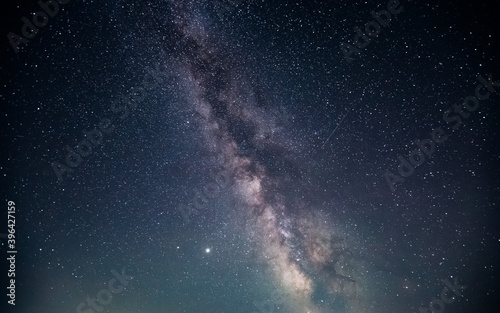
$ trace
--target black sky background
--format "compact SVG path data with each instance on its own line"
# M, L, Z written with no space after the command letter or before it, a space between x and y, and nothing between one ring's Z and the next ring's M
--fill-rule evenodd
M395 306L386 309L394 313L410 300L412 309L429 302L443 288L437 281L456 274L468 286L466 300L445 307L451 312L494 311L498 296L499 195L499 94L492 95L430 158L392 194L382 176L386 170L396 170L398 156L409 153L412 139L428 137L433 128L444 125L442 114L451 104L473 93L477 74L499 77L498 13L493 0L479 3L447 1L429 4L404 2L407 7L350 65L343 60L338 44L352 35L352 28L368 21L368 14L378 3L300 2L302 9L283 6L284 1L266 1L217 19L210 4L205 4L221 47L231 47L217 55L252 80L260 108L276 114L294 141L290 150L263 150L250 143L243 150L268 166L270 174L290 181L273 188L286 194L292 219L298 218L312 207L320 207L362 239L352 251L368 259L389 287L381 288L379 296ZM168 3L122 1L104 4L88 1L71 1L29 44L24 52L14 54L5 34L21 29L20 17L38 8L34 1L7 1L2 3L1 92L1 169L3 198L19 203L17 244L22 252L19 264L19 306L12 312L28 312L40 303L55 312L73 310L86 293L95 293L110 276L110 270L131 265L138 278L127 292L131 302L114 300L111 312L125 310L128 304L147 313L181 304L178 312L224 311L241 305L241 312L251 312L255 292L261 286L257 271L243 272L251 248L243 234L227 230L238 202L229 192L209 205L215 209L194 218L191 226L184 226L175 206L192 198L193 190L203 185L216 161L205 148L195 125L202 123L191 112L182 80L172 73L128 119L116 122L117 130L62 183L58 183L49 163L64 159L64 145L74 146L82 137L81 131L92 127L109 114L109 104L116 95L140 83L148 67L168 63L174 55L190 56L169 23ZM229 132L243 145L251 140L254 128L231 122ZM424 287L400 298L396 284L406 280ZM219 259L199 252L211 244L221 251ZM324 144L341 120L339 130ZM213 80L214 91L224 83ZM178 245L187 250L177 255ZM192 301L195 292L202 300ZM184 286L179 280L192 282Z

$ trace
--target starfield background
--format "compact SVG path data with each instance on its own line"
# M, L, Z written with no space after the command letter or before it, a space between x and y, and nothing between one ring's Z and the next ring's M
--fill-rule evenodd
M495 1L273 1L269 0L161 1L41 1L2 1L0 69L1 173L1 312L222 313L286 313L498 312L500 244L500 147L500 87L498 22L499 16ZM14 263L15 289L9 286ZM15 247L15 263L9 260ZM15 217L15 228L7 225Z

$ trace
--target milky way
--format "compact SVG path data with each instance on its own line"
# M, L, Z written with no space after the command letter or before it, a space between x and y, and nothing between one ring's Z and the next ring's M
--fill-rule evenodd
M17 35L4 36L0 80L2 132L0 169L5 200L16 203L16 305L13 312L142 313L308 313L497 312L500 255L498 226L499 108L500 79L497 29L498 13L489 2L353 1L196 0L98 1L48 1L4 2L2 29ZM449 136L445 143L427 149L420 147L439 126ZM403 182L392 188L383 175L389 171L401 174L412 163ZM482 99L472 115L461 109L474 104L473 94ZM26 37L14 51L8 39ZM6 249L6 227L0 232L1 248ZM342 49L347 44L354 52L347 61ZM418 161L420 148L426 162Z
M254 90L256 82L245 76L236 58L224 52L213 43L225 40L208 30L201 17L197 16L193 7L187 4L175 6L175 25L183 40L181 44L191 48L190 55L179 60L181 74L188 83L189 100L200 119L199 130L202 134L207 147L222 158L221 164L234 179L232 191L241 201L241 206L234 209L246 211L253 217L247 222L247 235L256 240L260 256L267 264L272 277L288 296L288 304L298 312L325 312L313 300L314 290L318 284L324 284L330 294L339 294L346 298L352 311L360 312L363 305L363 282L359 264L355 264L350 256L340 228L335 228L333 221L328 215L315 213L316 207L307 207L300 215L292 215L294 203L284 203L283 186L285 178L277 172L271 172L265 156L271 154L275 158L282 158L276 163L285 163L292 167L299 168L293 157L288 157L301 138L291 138L286 129L278 127L275 115L259 107ZM249 145L254 152L247 153ZM240 217L248 216L243 212Z

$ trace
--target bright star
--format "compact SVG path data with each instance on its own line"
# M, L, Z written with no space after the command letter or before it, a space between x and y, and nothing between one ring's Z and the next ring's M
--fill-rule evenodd
M205 252L208 253L210 253L211 249L210 251L210 248L206 248Z

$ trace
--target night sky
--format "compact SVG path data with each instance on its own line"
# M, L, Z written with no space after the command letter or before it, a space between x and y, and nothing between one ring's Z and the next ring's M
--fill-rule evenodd
M346 1L196 0L36 1L8 1L1 4L2 47L0 52L1 190L1 312L154 313L295 313L498 312L500 293L500 174L500 44L498 29L499 14L494 1ZM15 305L9 304L9 274L8 212L15 205Z

